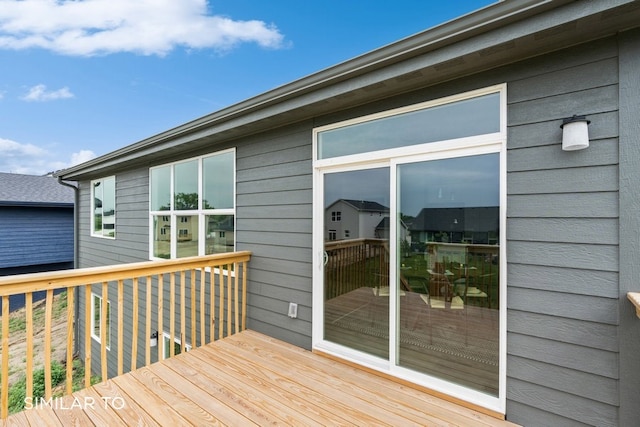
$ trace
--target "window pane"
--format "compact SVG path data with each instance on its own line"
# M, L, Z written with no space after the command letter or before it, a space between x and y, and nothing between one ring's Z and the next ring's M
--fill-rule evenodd
M322 159L433 142L498 132L500 128L500 93L486 95L429 108L405 113L321 132L318 136L318 158Z
M103 188L101 180L93 183L94 213L93 211L94 219L93 233L101 235L102 233L102 223L103 201Z
M170 216L153 216L153 256L159 258L170 259L171 255L170 251L171 243L171 231Z
M390 184L389 167L324 174L324 224L325 228L324 249L324 339L383 358L389 358L389 254L388 250L389 228ZM331 222L332 213L339 214L339 222Z
M175 193L174 200L174 210L194 210L198 209L198 161L194 160L188 162L177 164L175 165L174 174L174 189Z
M111 303L107 302L106 313L106 329L105 338L106 342L105 343L107 347L110 347L110 336L111 338L110 329L110 304Z
M170 165L165 167L157 168L151 170L151 211L168 210L170 209L171 191L170 183L171 171Z
M205 216L206 220L207 228L205 253L206 255L218 253L233 252L235 243L234 222L234 215L209 215Z
M179 258L183 257L196 256L198 255L198 216L177 216L177 221L176 225L177 229L177 257Z
M203 209L230 209L234 207L234 155L233 151L222 154L213 156L203 159L204 177L203 181L204 191Z
M103 190L102 211L103 215L102 220L102 235L110 237L115 237L115 210L116 206L115 193L115 177L103 179Z
M499 379L499 261L500 173L499 154L491 154L398 165L398 275L396 282L406 295L399 300L399 333L398 356L400 365L497 396ZM469 369L469 360L474 360L473 369Z
M93 303L93 335L99 338L101 337L100 330L100 325L101 303L100 305L101 299L95 295L92 295Z

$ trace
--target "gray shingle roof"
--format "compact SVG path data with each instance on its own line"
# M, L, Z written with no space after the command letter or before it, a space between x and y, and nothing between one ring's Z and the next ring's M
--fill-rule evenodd
M72 189L57 182L57 179L49 176L40 176L4 173L0 173L0 205L9 206L42 205L48 206L73 205L74 201L74 193Z

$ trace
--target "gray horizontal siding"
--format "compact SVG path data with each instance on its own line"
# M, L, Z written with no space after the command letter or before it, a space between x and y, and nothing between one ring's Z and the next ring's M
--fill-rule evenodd
M249 327L306 348L311 348L311 284L312 202L311 123L302 123L272 132L256 140L249 140L237 147L237 224L236 243L239 250L251 250L253 254L250 265L248 302L249 308ZM287 317L289 302L298 303L298 319L292 319Z
M618 59L615 39L607 39L510 66L519 77L508 82L507 229L508 284L507 395L507 416L511 421L546 425L617 425L618 385L618 271L619 267L618 198ZM560 120L574 114L587 114L592 123L589 129L591 142L589 149L578 152L562 152ZM521 67L532 67L528 73L518 71Z
M531 382L527 382L512 378L507 387L507 393L512 396L511 400L529 405L536 408L544 408L546 412L559 416L540 419L539 411L533 411L524 422L527 425L554 425L562 426L571 425L569 421L563 421L561 416L589 426L617 426L617 413L614 405L608 405L597 401L561 391L556 389L543 387Z

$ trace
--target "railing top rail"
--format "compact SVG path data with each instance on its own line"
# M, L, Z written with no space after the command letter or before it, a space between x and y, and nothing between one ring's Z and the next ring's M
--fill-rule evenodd
M249 261L251 256L251 251L240 251L227 253L166 260L147 261L96 267L27 274L0 277L0 297L31 292L90 284L136 277L141 277L171 272L178 271Z
M385 239L363 238L356 238L356 239L329 241L324 244L326 250L337 249L348 247L357 246L368 243L382 245L389 241Z

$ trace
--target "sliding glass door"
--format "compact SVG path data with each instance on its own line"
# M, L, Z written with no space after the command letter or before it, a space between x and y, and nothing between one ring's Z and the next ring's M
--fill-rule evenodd
M506 337L504 233L506 196L506 154L505 87L501 85L437 101L432 101L314 129L314 247L313 344L315 348L414 383L502 412L506 404Z

